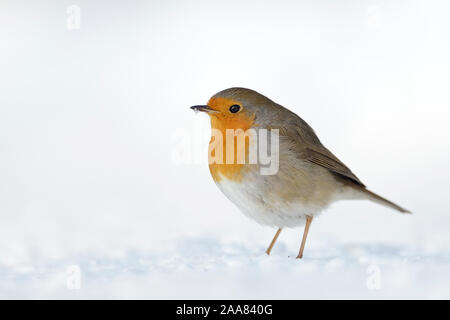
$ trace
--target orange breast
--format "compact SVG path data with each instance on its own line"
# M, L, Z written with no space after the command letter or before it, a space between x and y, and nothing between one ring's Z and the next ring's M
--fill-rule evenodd
M233 136L234 142L234 159L231 164L226 162L227 156L227 129L231 129L235 130L240 129L244 131L252 127L254 116L252 115L240 114L239 116L229 115L225 112L222 113L211 114L211 128L217 130L222 134L222 141L223 159L222 163L211 163L212 158L214 158L215 154L211 149L217 148L220 141L215 141L214 134L212 137L210 143L209 162L209 166L212 177L216 182L220 181L223 177L229 180L238 181L242 180L242 174L245 170L249 170L255 165L243 164L238 164L238 154L245 154L245 158L248 159L249 149L249 138L246 136L246 144L238 146L237 137ZM233 104L236 102L226 99L223 99L228 101L220 101L224 98L216 98L210 100L207 104L218 111L222 105L228 106Z

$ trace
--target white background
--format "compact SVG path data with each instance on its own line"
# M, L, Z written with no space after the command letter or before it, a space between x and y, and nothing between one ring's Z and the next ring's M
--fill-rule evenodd
M449 173L450 65L450 4L444 1L52 1L0 1L0 298L450 298L450 233ZM215 92L233 86L251 87L297 113L313 127L325 145L353 170L369 188L411 210L414 214L408 217L368 202L338 202L312 223L304 260L295 260L302 229L284 231L270 258L263 254L275 231L248 220L215 188L205 161L209 120L203 115L195 116L188 106L205 103ZM66 7L75 4L81 8L81 29L68 30ZM67 268L73 264L81 268L81 289L69 290ZM379 281L375 288L369 283L374 275Z

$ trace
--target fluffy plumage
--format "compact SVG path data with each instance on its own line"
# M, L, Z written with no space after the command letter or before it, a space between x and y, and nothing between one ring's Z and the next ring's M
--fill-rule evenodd
M260 175L258 165L243 165L230 176L224 173L228 164L211 164L210 168L217 185L221 190L243 213L261 224L279 227L294 227L303 223L306 216L316 216L333 202L344 199L367 199L392 208L404 213L409 211L369 191L355 174L322 144L312 128L299 116L255 91L243 88L230 88L215 94L209 101L207 105L218 112L210 113L213 128L236 128L236 123L247 123L242 129L254 128L279 129L280 140L279 169L277 175ZM238 117L227 112L230 105L238 103L243 109Z

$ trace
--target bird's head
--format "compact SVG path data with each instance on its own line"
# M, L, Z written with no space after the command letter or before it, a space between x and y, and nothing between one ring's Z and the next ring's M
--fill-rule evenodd
M211 124L212 128L221 130L230 129L241 129L246 130L253 127L260 127L264 124L266 119L271 118L271 113L275 111L274 107L276 104L266 97L253 90L242 88L230 88L219 92L210 98L206 105L198 105L190 107L194 110L207 113L211 119Z
M206 105L199 105L191 107L193 110L207 113L211 120L212 135L210 141L209 156L210 170L214 180L219 181L225 176L228 180L239 181L242 179L242 170L249 170L256 167L256 164L250 164L244 167L244 163L248 164L250 159L250 146L255 147L256 140L249 138L258 136L257 130L262 129L277 129L282 127L285 118L292 116L289 111L266 97L253 90L242 88L230 88L219 92L212 96ZM233 129L231 137L227 134ZM245 140L237 139L243 136Z

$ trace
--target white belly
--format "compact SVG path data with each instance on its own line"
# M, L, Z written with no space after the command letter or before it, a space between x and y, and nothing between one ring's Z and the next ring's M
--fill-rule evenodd
M307 202L299 200L284 201L280 198L269 196L267 188L269 188L268 184L263 181L254 181L251 177L247 177L240 182L234 182L223 177L217 184L220 189L227 197L231 201L248 217L261 224L280 228L285 227L294 227L305 224L306 216L316 216L328 206L332 201L327 199L324 201L315 201ZM258 175L253 178L260 179L264 178Z

